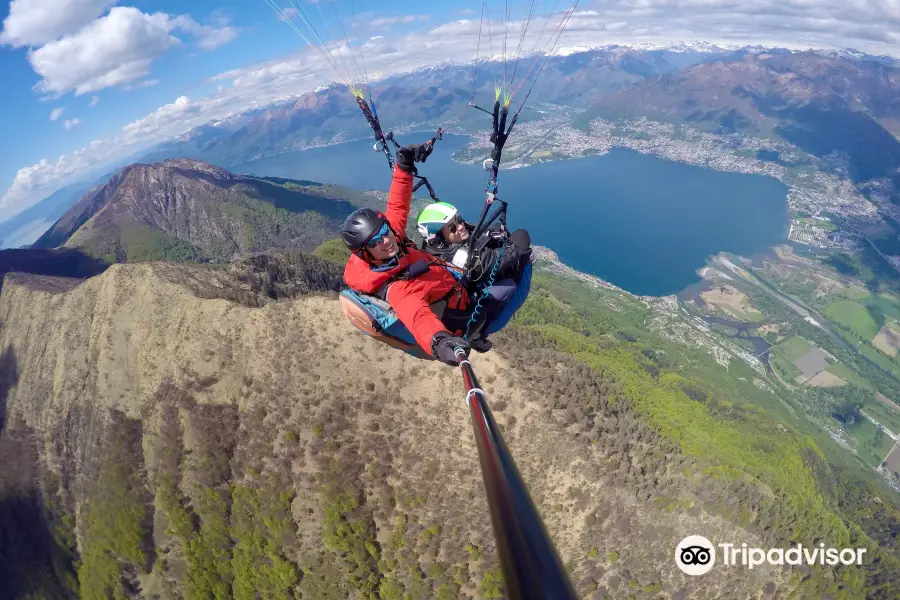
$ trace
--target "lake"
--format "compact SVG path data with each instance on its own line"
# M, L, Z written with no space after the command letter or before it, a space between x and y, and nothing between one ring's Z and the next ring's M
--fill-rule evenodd
M706 258L723 250L748 256L785 240L788 232L787 187L774 179L762 176L720 172L661 159L624 149L615 149L606 155L544 163L535 166L499 171L500 197L509 203L508 226L529 229L533 243L553 248L564 262L582 272L594 274L637 295L671 295L700 280L694 272L705 264ZM384 156L372 151L372 142L358 141L282 155L237 166L231 171L332 183L363 189L388 189L390 176ZM445 135L425 164L419 166L420 174L426 175L442 200L455 204L469 221L476 221L482 207L487 176L479 164L461 164L452 160L452 153L465 145L467 137ZM401 143L423 143L431 133L397 135Z

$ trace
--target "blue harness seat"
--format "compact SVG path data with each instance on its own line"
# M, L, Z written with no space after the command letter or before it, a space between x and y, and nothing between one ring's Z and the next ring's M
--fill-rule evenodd
M412 335L399 319L391 306L385 301L375 296L348 289L341 292L340 301L344 314L357 329L378 340L418 358L432 359L431 355L420 347ZM530 263L525 266L515 294L499 313L489 318L482 330L485 335L495 333L505 327L514 315L524 303L530 291L532 270ZM449 329L457 329L457 325L452 325L447 322L460 320L445 314L441 317ZM466 323L464 318L458 325Z

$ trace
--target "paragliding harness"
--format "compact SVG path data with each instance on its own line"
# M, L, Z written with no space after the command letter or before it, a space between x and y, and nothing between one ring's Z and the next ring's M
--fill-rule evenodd
M461 269L437 258L431 261L418 261L397 272L372 296L352 290L342 291L342 306L346 315L356 326L369 335L420 358L434 358L418 346L413 336L400 321L386 300L387 290L394 281L411 279L425 273L433 265L438 264L450 270L459 280L455 290L462 288L468 289L480 250L477 244L482 235L497 221L503 236L509 235L506 223L507 203L497 197L498 185L497 180L503 148L519 117L519 112L515 113L507 128L508 106L500 102L498 93L492 112L491 156L482 164L489 175L485 191L487 195L484 206L465 249L466 260ZM489 335L503 328L522 305L530 292L531 264L526 265L517 286L516 293L500 313L489 319L483 313L483 305L492 288L503 254L502 248L485 283L473 296L475 308L465 311L446 308L446 298L432 306L434 311L450 331L468 340L475 335ZM376 113L364 99L358 97L357 102L375 134L376 142L373 150L384 153L391 169L395 168L395 161L388 142L392 142L396 150L401 148L391 132L384 133ZM415 175L420 181L413 190L425 185L434 201L438 200L427 178ZM440 129L426 144L432 144L441 138L444 130ZM472 104L478 110L487 111Z

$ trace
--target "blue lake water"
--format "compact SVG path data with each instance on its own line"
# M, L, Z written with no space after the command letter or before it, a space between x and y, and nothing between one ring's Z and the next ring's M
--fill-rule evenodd
M596 275L635 294L662 295L678 292L699 279L695 271L704 265L706 258L723 250L747 256L786 240L788 226L786 185L764 176L719 172L669 161L622 149L616 149L605 155L500 171L500 197L509 203L508 226L529 229L533 242L554 249L563 261L578 270ZM232 171L332 183L363 189L388 189L390 176L384 156L374 153L370 142L358 141L263 159L235 167ZM483 205L486 174L479 164L461 164L451 160L452 153L466 144L465 136L445 136L419 172L427 176L442 200L456 204L468 220L476 220ZM398 136L402 143L421 143L431 136L424 133Z

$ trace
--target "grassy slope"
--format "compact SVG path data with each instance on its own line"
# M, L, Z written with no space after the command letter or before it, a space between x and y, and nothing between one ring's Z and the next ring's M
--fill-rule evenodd
M885 406L876 400L872 400L863 406L863 410L873 418L882 424L896 434L900 435L900 413Z
M843 379L852 385L874 392L874 389L869 382L863 379L857 374L842 364L835 363L829 366L826 370L831 373Z
M805 422L784 418L790 414L779 399L754 387L738 368L729 373L711 361L648 333L645 327L640 327L641 309L636 303L616 312L602 310L604 299L580 284L543 276L535 278L534 292L515 322L534 330L566 352L623 384L623 393L662 435L678 442L684 454L702 458L709 463L705 473L714 477L748 482L772 491L778 503L777 514L765 526L777 541L826 539L837 544L859 543L861 532L859 526L846 518L860 509L857 504L841 506L833 500L832 481L837 478L851 478L853 485L876 491L880 486L858 466L842 467L840 474L831 471L821 447L829 447L829 455L834 452L833 442ZM751 513L733 506L729 515L744 526L760 527L765 507ZM810 347L803 339L795 337L781 345L785 359L801 355ZM826 583L832 576L820 572L807 583L810 589L837 591ZM870 595L893 594L897 588L881 584L870 573ZM884 567L897 576L900 565L894 555ZM624 343L616 335L626 331L634 342ZM564 309L549 300L550 294L567 305ZM845 598L860 593L845 590ZM846 456L840 456L841 465L850 459Z

